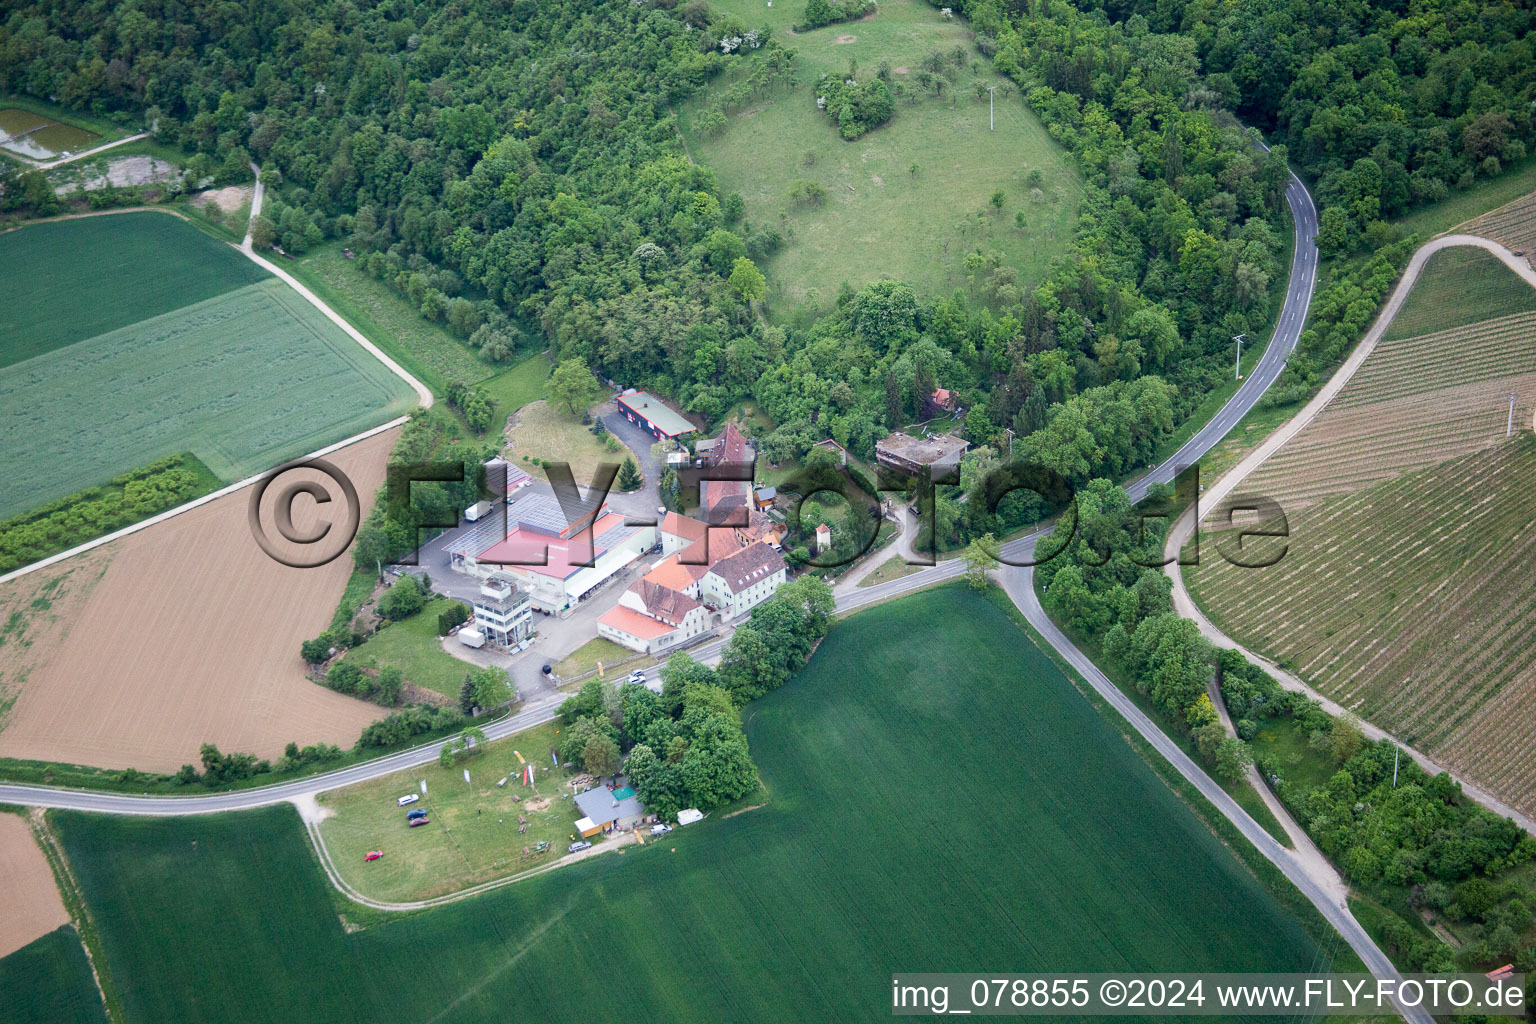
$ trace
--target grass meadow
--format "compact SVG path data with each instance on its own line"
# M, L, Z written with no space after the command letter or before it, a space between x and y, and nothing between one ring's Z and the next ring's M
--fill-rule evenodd
M292 808L173 820L131 819L60 813L53 818L102 936L102 947L130 1021L568 1020L620 1015L632 1021L887 1020L892 970L1305 970L1325 961L1313 940L996 606L966 590L946 589L891 602L838 623L799 677L745 709L748 736L769 798L763 807L680 830L661 841L585 861L443 908L389 919L341 903L320 873Z
M190 451L224 481L238 480L409 411L415 399L409 387L284 283L270 279L153 317L0 370L0 430L15 441L0 451L0 474L9 484L0 503L0 517L8 517L176 452Z
M944 21L938 10L918 0L887 0L872 18L795 35L789 30L803 16L804 2L788 0L770 8L760 0L717 0L712 9L737 16L748 26L771 28L774 40L796 52L799 85L776 90L728 114L728 125L720 135L707 139L692 129L696 121L735 81L726 77L678 113L691 157L715 170L723 192L740 191L746 203L746 220L756 230L779 229L788 244L765 264L772 300L794 304L829 305L844 281L856 288L884 276L905 281L922 294L944 294L970 285L960 261L973 250L1002 252L1005 266L1018 269L1021 289L1035 284L1070 241L1080 192L1075 172L1013 86L1005 99L1005 82L974 47L962 20ZM892 121L852 142L842 140L833 121L816 108L814 85L821 73L846 74L855 60L857 81L869 81L884 60L909 96L924 96L914 104L899 97ZM949 53L963 47L969 60L940 98L918 88L915 79L930 52ZM798 179L818 182L827 195L820 207L796 206L787 194ZM974 95L977 82L996 86L996 131L989 131L987 94ZM1007 201L1000 215L989 207L990 196L1001 188ZM1043 176L1039 197L1032 197L1028 174L1037 168ZM1028 225L1021 230L1014 225L1015 211L1024 211Z
M392 665L400 668L406 682L457 700L466 676L475 666L452 657L441 649L437 627L439 615L457 602L444 598L433 598L419 613L403 620L391 623L368 638L362 645L347 652L343 659L366 669L376 669Z
M319 803L336 813L321 824L321 834L338 872L358 891L377 900L416 900L458 891L478 883L543 866L565 855L574 836L575 808L567 781L576 774L571 768L554 766L549 753L558 746L558 720L486 745L485 752L448 769L432 764L322 795ZM427 809L431 824L410 829L405 819L408 808ZM517 752L536 768L535 786L531 789L517 781L522 765ZM398 796L418 792L422 781L427 783L427 794L411 808L397 807ZM364 862L364 854L377 848L386 854L380 861ZM528 831L519 834L519 814L528 819ZM534 851L541 840L551 845L542 855ZM471 772L471 785L464 783L463 770Z
M9 1024L106 1024L107 1018L81 941L73 926L65 925L0 959L0 992L5 994L0 1016Z

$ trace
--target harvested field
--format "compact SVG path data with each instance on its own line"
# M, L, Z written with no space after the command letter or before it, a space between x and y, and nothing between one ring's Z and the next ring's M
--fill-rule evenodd
M0 891L6 894L0 902L0 958L18 950L70 921L48 863L33 837L27 821L18 814L0 813Z
M1214 621L1239 640L1288 665L1323 693L1428 753L1525 813L1536 813L1536 653L1536 595L1530 587L1530 567L1536 557L1536 513L1529 484L1536 474L1536 439L1525 432L1513 441L1310 506L1289 516L1290 542L1284 559L1268 569L1242 569L1214 557L1184 572L1197 599Z
M1512 250L1523 251L1529 259L1536 251L1536 191L1522 197L1460 225L1456 230L1460 232L1479 235L1499 242Z
M351 744L365 724L383 715L381 709L308 682L298 652L300 642L326 629L352 569L346 555L319 569L290 569L271 560L254 542L247 519L249 490L241 490L89 553L0 586L5 670L0 680L13 704L0 729L0 756L160 771L196 761L202 742L274 758L286 742ZM398 431L390 430L335 453L328 460L352 478L366 513ZM306 499L294 506L295 525L303 531L315 520L315 506Z

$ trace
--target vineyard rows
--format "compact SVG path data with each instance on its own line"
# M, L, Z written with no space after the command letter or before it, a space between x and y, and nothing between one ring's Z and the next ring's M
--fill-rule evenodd
M1499 242L1512 250L1523 251L1529 258L1536 249L1536 193L1531 193L1459 226L1456 230L1462 233L1476 234Z
M1536 473L1536 439L1524 433L1512 441L1310 506L1290 516L1290 544L1286 557L1270 569L1243 569L1211 557L1186 573L1193 591L1212 619L1230 634L1293 668L1321 692L1425 750L1526 813L1536 812L1536 644L1536 589L1530 585L1530 567L1536 563L1536 523L1529 482Z

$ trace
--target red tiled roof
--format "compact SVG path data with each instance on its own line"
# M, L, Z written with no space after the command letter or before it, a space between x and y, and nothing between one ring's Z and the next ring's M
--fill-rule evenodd
M685 565L680 562L678 556L674 554L659 562L643 579L677 591L684 591L703 576L708 568L702 565Z
M706 534L708 528L706 524L697 520L682 515L676 512L669 512L664 519L661 529L663 533L681 537L687 541L700 541Z
M676 627L667 624L619 604L599 618L598 622L625 633L646 640L654 639L675 632Z
M628 589L635 593L646 607L648 616L679 626L687 613L701 606L698 601L680 591L643 578Z

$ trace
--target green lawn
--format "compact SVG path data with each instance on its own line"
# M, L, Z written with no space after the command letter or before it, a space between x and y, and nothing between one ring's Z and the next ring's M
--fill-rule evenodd
M488 745L485 753L447 770L433 764L323 795L320 804L337 812L321 824L322 835L334 863L348 883L367 896L383 900L415 900L457 891L481 882L547 865L567 853L577 817L567 781L575 772L554 766L549 753L558 746L560 722L551 722ZM430 824L410 829L396 799L407 793L419 793L421 781L427 782L427 795L411 807L428 810ZM517 781L521 765L515 751L536 767L535 786L531 789ZM386 855L378 861L364 862L364 854L377 848ZM519 814L529 819L527 833L519 833ZM540 840L551 844L544 854L534 852ZM461 772L469 770L473 785L466 785Z
M406 681L457 700L466 675L474 666L443 652L437 629L438 615L454 603L446 598L434 598L417 614L401 621L392 623L373 635L363 644L344 655L345 659L363 668L375 669L392 665L400 668Z
M375 280L342 255L343 245L339 241L316 248L285 268L437 395L442 396L451 382L478 383L497 373L497 367L481 359L443 327L425 319L415 308L381 281Z
M1016 90L1003 98L1004 79L988 70L989 62L975 50L963 20L943 21L938 10L919 0L886 0L873 18L790 36L789 27L803 15L804 4L792 0L767 9L760 0L716 0L711 10L737 15L746 25L771 27L775 41L796 51L799 85L774 91L729 114L727 129L715 138L701 138L692 125L734 82L724 78L678 112L692 158L716 171L723 192L740 191L746 202L746 220L754 230L779 229L789 243L765 265L772 300L800 305L814 288L820 307L830 304L844 280L856 287L885 276L906 281L921 294L939 294L970 285L960 261L972 250L999 250L1026 292L1070 242L1079 198L1077 175ZM841 139L833 122L815 106L814 84L822 73L846 74L854 60L859 83L873 78L881 61L891 64L893 81L915 96L922 60L934 49L949 54L960 45L971 60L939 99L930 94L914 105L900 98L891 122L850 143ZM796 206L787 195L797 178L818 182L827 195L819 209ZM988 101L972 91L976 82L998 86L995 132L988 129ZM989 198L1000 188L1007 202L1000 216L990 213ZM1038 198L1032 198L1028 174L1037 168L1044 175ZM1028 219L1024 231L1014 227L1014 212L1022 210Z
M680 830L666 840L592 859L444 908L388 919L349 908L346 927L291 808L162 821L59 813L53 819L101 930L106 958L130 1021L571 1020L619 1014L633 1021L886 1020L892 970L1303 970L1327 965L1316 944L1008 618L985 598L948 588L888 603L836 625L806 672L746 709L748 735L769 799L762 809Z
M893 555L856 585L861 588L873 586L909 575L920 570L922 566L910 564L900 555Z
M1413 337L1463 326L1494 318L1536 311L1536 291L1492 254L1482 249L1457 247L1434 253L1384 336L1387 340Z
M0 959L0 993L5 993L0 1019L12 1024L106 1024L107 1017L79 936L71 925L65 925Z
M539 353L525 359L512 368L480 382L477 387L487 394L493 404L492 433L499 434L508 416L528 403L549 397L546 385L551 369L548 359Z
M172 215L144 212L35 224L0 235L0 280L4 298L0 305L0 368L268 279L268 275L234 249L220 244Z
M173 453L190 451L224 481L241 479L407 412L416 402L410 387L283 282L271 278L164 313L0 370L0 433L13 440L0 450L0 477L8 482L0 504L0 517L10 517ZM62 261L53 266L60 277L95 286L106 269L88 261ZM221 247L187 225L186 246L216 255Z
M633 659L640 659L640 654L602 637L597 637L587 642L560 661L555 667L555 671L560 677L567 679L596 670L600 661L605 668L605 676L613 678L612 666ZM635 666L626 665L623 674L627 675ZM649 664L655 660L647 657L644 663Z

